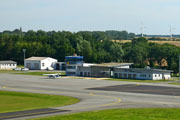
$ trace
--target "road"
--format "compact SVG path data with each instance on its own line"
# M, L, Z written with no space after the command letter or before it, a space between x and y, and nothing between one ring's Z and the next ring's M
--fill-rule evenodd
M0 76L0 90L18 91L23 92L39 93L46 94L50 94L70 96L80 99L80 102L76 104L67 106L52 108L48 108L58 110L66 112L43 114L34 114L27 116L13 118L13 120L18 120L23 119L40 117L49 115L64 114L80 112L86 111L97 110L109 109L116 108L147 108L160 107L164 108L171 107L180 107L180 95L179 97L180 86L173 85L169 85L164 83L145 83L125 82L113 81L94 79L85 79L83 78L79 79L75 78L63 77L59 79L49 79L45 76L35 76L21 75L1 73ZM169 94L164 94L167 93Z

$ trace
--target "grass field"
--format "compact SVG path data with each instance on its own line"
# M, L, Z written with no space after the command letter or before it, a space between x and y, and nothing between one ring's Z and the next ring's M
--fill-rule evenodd
M63 106L77 103L79 100L75 98L64 96L51 95L41 94L26 93L14 92L4 91L0 91L0 113L16 111L23 110L27 110L39 108L43 108L59 106Z
M29 75L42 76L44 74L55 74L59 73L61 75L65 75L65 72L61 72L63 71L59 72L47 71L20 71L6 70L0 70L0 73L9 73L18 74L25 75Z
M176 85L180 85L180 82L173 82L171 83L168 84Z
M8 70L0 70L0 73L14 73L18 71Z
M58 116L49 117L36 119L30 119L33 120L180 120L180 109L172 108L163 108L165 109L157 108L144 108L146 109L140 108L142 109L118 109L110 110L96 111L80 113L68 115Z
M36 72L18 72L14 74L28 75L42 76L44 74L55 74L59 73L61 75L65 75L65 72L56 72L42 71L38 72L40 71Z

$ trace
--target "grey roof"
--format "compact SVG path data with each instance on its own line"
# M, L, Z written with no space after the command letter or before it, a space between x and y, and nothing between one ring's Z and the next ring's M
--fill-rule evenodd
M0 61L0 64L17 64L17 62L9 60L5 61Z
M174 71L170 70L166 70L158 69L153 69L139 68L115 68L115 70L120 71L128 72L132 72L145 73L145 72L150 73L156 73L154 72L163 73L170 73Z
M91 65L93 68L93 66L98 67L118 67L123 66L132 65L134 63L104 63L100 64Z
M43 60L47 58L50 58L48 57L31 57L24 60L32 60L39 61Z

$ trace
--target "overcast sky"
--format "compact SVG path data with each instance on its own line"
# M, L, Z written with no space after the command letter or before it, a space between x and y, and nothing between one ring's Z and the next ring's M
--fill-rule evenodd
M39 29L47 31L52 30L65 30L74 32L84 30L96 31L113 30L125 30L136 33L140 33L141 23L143 23L146 28L144 30L146 34L169 34L169 24L171 24L174 29L174 34L180 34L180 0L0 0L0 31L9 30L13 30L16 28L22 27L23 31L32 30L39 30Z

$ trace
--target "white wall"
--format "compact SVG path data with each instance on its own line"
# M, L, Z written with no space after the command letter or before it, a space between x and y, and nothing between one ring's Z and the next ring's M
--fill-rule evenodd
M57 60L52 58L47 58L45 59L40 61L36 60L25 60L25 67L33 70L46 70L48 68L55 68L55 62L56 64ZM31 67L30 68L27 66L29 62L30 65L31 63ZM38 64L38 68L35 67L35 64ZM44 63L44 67L43 65Z
M131 74L131 78L133 79L133 74L136 74L136 79L143 80L162 80L163 78L163 77L162 73L152 73L154 74L150 73L139 73L131 72L133 73L129 72L115 72L114 73L115 76L115 73L118 73L118 79L120 77L119 74L120 73L122 74L122 78L124 78L124 74L127 74L127 78L124 79L129 79L128 76L128 74ZM171 75L170 77L170 74L166 74L164 75L165 79L170 79Z
M159 73L153 73L153 80L162 80L163 78L162 77L162 73L157 74Z
M171 77L170 73L165 73L162 77L163 79L168 80L171 78Z
M56 67L55 64L57 61L57 60L52 58L48 58L43 60L40 62L40 69L43 70L47 69L48 68L55 68ZM43 65L44 63L44 67Z
M131 66L127 65L125 66L115 67L118 68L131 68L129 67Z
M17 64L0 64L0 69L13 69L17 67Z

